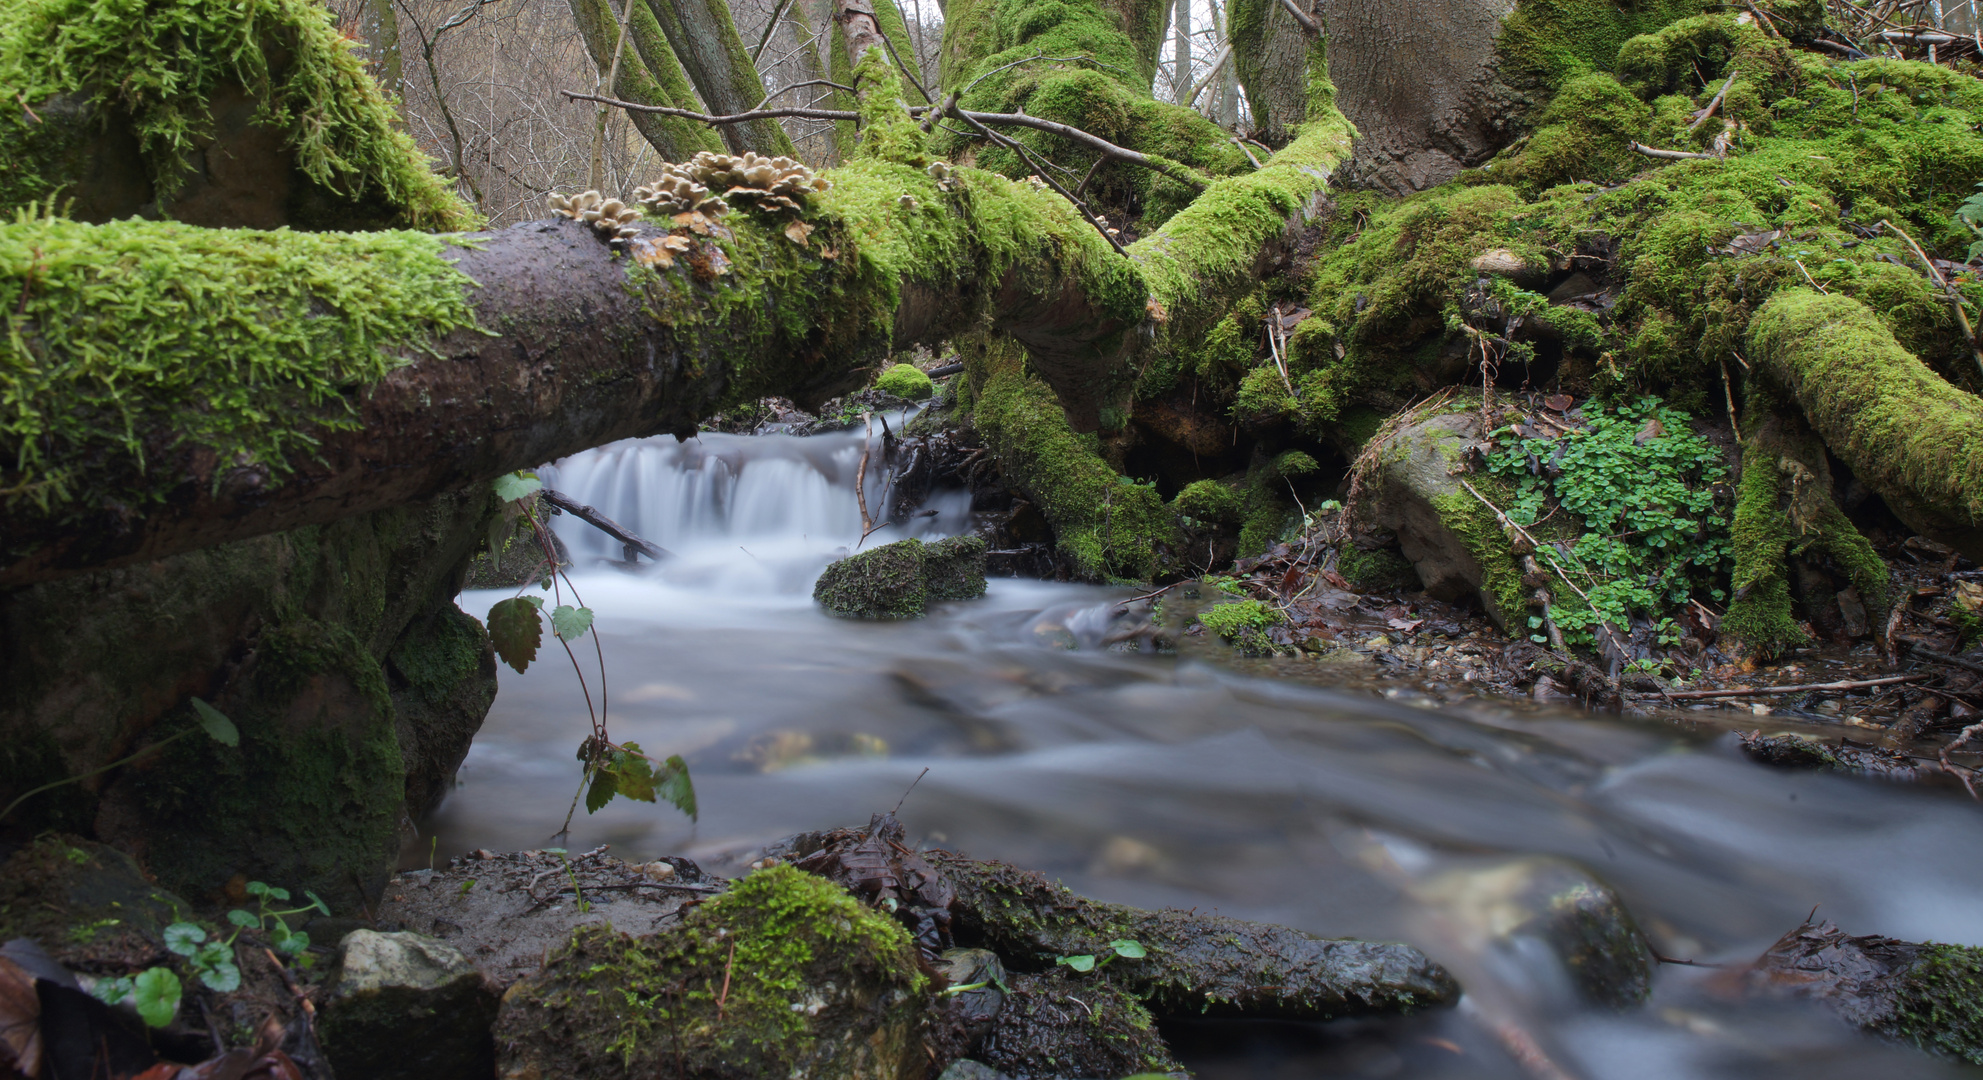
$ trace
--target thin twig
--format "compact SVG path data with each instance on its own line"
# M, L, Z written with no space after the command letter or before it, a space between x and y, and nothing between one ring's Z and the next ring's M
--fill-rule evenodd
M749 53L751 59L754 65L772 37L783 15L793 0L779 0L768 21L759 42Z
M1923 672L1906 675L1857 680L1775 686L1684 691L1664 691L1664 696L1674 699L1699 699L1797 693L1811 691L1852 690L1928 680L1934 676Z
M1983 664L1955 656L1945 654L1927 649L1916 642L1910 642L1910 651L1915 655L1933 661L1964 669L1979 674L1983 674Z
M1109 244L1119 254L1126 255L1126 251L1106 224L1099 220L1081 199L1077 198L1050 175L1050 171L1042 167L1036 173L1042 180L1069 201ZM992 131L968 113L953 108L952 115L963 119L989 140L1012 151L1023 160L1031 163L1034 157L1022 144Z
M1265 167L1240 138L1233 136L1229 140L1240 148L1250 162L1257 170Z
M1727 410L1736 442L1738 447L1742 446L1743 440L1736 414L1731 379L1724 359L1720 364L1720 371L1725 390Z
M887 36L883 33L881 40L887 51L903 74L918 91L927 103L934 105L935 99L923 85L918 77L902 60Z
M1650 147L1635 141L1629 144L1632 150L1645 156L1667 160L1717 160L1715 155L1704 153L1668 150Z
M1319 35L1323 32L1320 24L1310 13L1304 12L1294 0L1280 0L1281 4L1295 20L1302 29L1310 34Z
M578 503L563 494L545 487L541 492L543 499L559 509L574 516L617 539L626 547L634 549L657 561L673 557L672 553L639 537L592 507Z
M1942 747L1938 753L1939 761L1943 769L1961 780L1973 799L1980 799L1971 778L1977 770L1953 764L1949 758L1950 754L1974 738L1983 734L1983 722L1963 728L1954 739Z
M837 110L799 107L756 109L737 114L713 115L674 107L638 104L600 95L584 94L564 89L561 94L570 100L596 101L632 112L639 112L670 116L716 125L743 123L761 119L796 118L832 121L859 120L861 115L855 110Z
M1689 132L1696 130L1714 114L1723 102L1725 96L1739 73L1732 68L1727 79L1717 93L1699 115L1689 126Z
M728 991L730 984L736 948L736 941L734 936L730 943L722 984L718 999L718 1014L717 1019L719 1024L723 1021Z
M1983 373L1983 349L1966 314L1965 300L1935 265L1933 261L1908 233L1889 220L1883 219L1881 224L1899 234L1909 245L1927 269L1930 276L1953 302L1960 326L1972 349L1972 354L1978 366L1979 373Z

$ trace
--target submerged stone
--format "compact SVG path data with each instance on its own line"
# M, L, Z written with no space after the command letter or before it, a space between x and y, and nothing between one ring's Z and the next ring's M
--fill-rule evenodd
M1828 921L1801 925L1773 944L1742 977L1750 992L1794 995L1821 1000L1846 1020L1863 1029L1983 1065L1983 953L1983 948L1908 942L1876 935L1850 936Z
M339 1076L365 1080L479 1080L493 1071L495 1050L490 1031L499 1002L496 990L461 952L447 944L413 932L384 933L357 929L343 939L336 965L331 972L319 1023L324 1051Z
M661 1076L684 1079L806 1076L814 1080L908 1080L924 1076L929 1063L918 1035L932 992L908 933L894 920L863 905L837 885L785 865L754 872L716 900L693 907L669 930L639 939L604 927L580 929L540 972L515 984L504 997L496 1032L500 1055L498 1074L506 1080L596 1080Z

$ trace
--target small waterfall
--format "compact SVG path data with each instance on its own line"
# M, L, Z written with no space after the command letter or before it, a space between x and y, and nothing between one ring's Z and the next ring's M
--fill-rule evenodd
M862 543L861 511L854 489L864 450L870 455L863 488L872 517L882 520L893 501L892 470L884 466L879 425L871 436L860 430L807 436L703 434L682 443L669 436L625 440L565 458L538 471L547 486L598 510L641 537L670 551L675 556L650 571L664 584L693 589L764 595L808 593L820 568L849 551L911 537L933 539L964 532L970 525L970 494L961 491L940 493L927 500L916 515L876 530ZM620 542L569 515L553 517L553 527L572 554L576 570L586 570L623 559ZM890 427L900 431L900 417L890 417Z

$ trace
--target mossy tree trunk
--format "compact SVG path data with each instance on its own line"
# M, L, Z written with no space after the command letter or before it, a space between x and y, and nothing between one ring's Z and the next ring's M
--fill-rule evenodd
M693 90L651 11L641 2L627 3L626 48L621 50L618 40L620 19L613 0L568 0L586 49L602 78L613 71L615 53L619 53L618 74L609 92L619 99L640 104L692 109L696 106ZM662 114L635 112L628 115L634 126L662 157L671 161L685 160L701 150L721 151L722 140L705 126Z
M754 109L764 97L763 87L724 0L644 0L707 108L715 114L738 114ZM766 155L791 155L794 147L778 122L769 119L722 126L720 135L733 154L753 151Z

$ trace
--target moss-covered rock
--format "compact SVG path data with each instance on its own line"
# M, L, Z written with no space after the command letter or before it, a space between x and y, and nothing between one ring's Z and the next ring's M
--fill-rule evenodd
M493 1072L495 1051L490 1029L496 1017L499 994L495 988L459 950L443 942L411 932L384 933L357 929L343 938L318 1014L320 1040L332 1067L342 1076L390 1080L483 1080Z
M1011 1077L1125 1077L1148 1073L1168 1074L1182 1071L1158 1031L1150 1011L1137 996L1098 978L1084 978L1063 969L1040 975L1013 975L1007 980L1010 990L977 1058Z
M924 565L924 545L917 539L907 539L848 556L828 566L814 585L813 599L831 613L845 617L869 619L917 618L923 615L929 597Z
M30 938L74 961L94 955L150 955L163 943L163 929L191 909L189 903L149 881L132 857L111 847L68 834L46 834L19 849L0 865L0 940Z
M888 915L866 908L837 884L781 865L751 874L721 897L688 910L676 927L639 939L604 928L584 928L536 974L516 984L505 995L496 1031L500 1075L509 1080L600 1080L652 1076L703 1078L815 1077L824 1080L914 1080L928 1067L917 1033L933 989L906 931Z
M927 598L930 602L971 600L981 597L986 593L986 542L978 536L957 536L926 545L924 551L924 571L927 584Z
M881 373L875 384L876 389L906 400L919 401L929 398L935 391L930 377L911 364L896 364Z
M129 848L165 886L202 902L214 898L236 876L319 893L345 912L368 906L398 853L401 820L431 809L446 791L495 690L493 660L481 625L452 606L469 557L484 536L493 501L480 485L470 493L18 590L0 596L0 625L17 647L0 659L0 805L31 787L88 771L195 726L189 697L202 696L235 721L242 743L234 749L201 737L181 739L114 772L39 794L22 804L13 823L28 828L63 827Z
M1983 948L1908 942L1876 935L1850 936L1830 922L1802 925L1772 945L1746 974L1748 984L1757 991L1817 998L1833 1008L1842 1018L1864 1029L1977 1064L1983 1064Z

